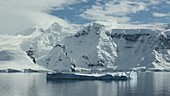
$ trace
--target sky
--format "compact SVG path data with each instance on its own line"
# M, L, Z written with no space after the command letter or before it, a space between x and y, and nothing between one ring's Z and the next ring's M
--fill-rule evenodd
M169 23L170 21L170 0L0 0L0 33L9 33L14 32L13 33L21 31L29 26L33 26L40 25L46 27L48 27L45 25L49 25L56 20L62 24L66 24L65 20L66 21L70 23L82 24L87 23L93 21L106 21L117 22L120 24L134 24L139 23L137 24L165 23Z
M51 15L57 16L61 18L69 20L70 22L77 23L81 23L79 24L90 22L88 21L102 20L107 21L112 20L114 21L115 20L120 23L169 23L170 21L170 0L84 0L87 2L80 2L80 3L67 6L62 9L58 9L54 7L53 8L50 12Z

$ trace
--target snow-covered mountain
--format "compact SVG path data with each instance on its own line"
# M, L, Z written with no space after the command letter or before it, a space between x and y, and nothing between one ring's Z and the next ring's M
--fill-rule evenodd
M120 70L141 69L145 69L152 70L161 69L159 70L165 69L169 69L170 67L170 35L170 31L169 30L163 31L155 29L121 29L111 29L105 28L105 26L101 24L97 23L90 23L89 25L80 30L75 34L64 39L62 41L63 46L65 46L65 53L66 51L68 57L72 59L75 63L76 67L95 70L111 70L109 69L116 70ZM53 50L56 48L54 47L50 54L38 60L43 62L44 58L49 58L49 57L55 61L58 56L62 54L60 50ZM49 62L45 64L47 64L54 67L59 64L60 66L61 64L62 63L54 62ZM63 61L68 61L67 58L62 58ZM57 67L57 69L59 68L61 67ZM70 61L69 63L66 64L70 64ZM65 66L64 63L63 66Z
M34 72L49 71L43 67L39 66L38 64L34 64L34 63L31 58L28 57L26 53L26 52L21 51L17 50L2 50L4 51L0 51L0 71L3 72Z
M62 24L56 22L52 24L48 28L44 29L40 27L33 27L29 28L22 32L18 32L17 34L14 34L18 36L6 36L0 35L0 41L5 41L0 43L1 47L0 49L3 53L3 50L11 50L10 53L13 54L18 54L18 56L31 59L24 56L18 52L33 50L34 52L33 56L38 62L38 64L42 65L47 68L57 71L71 71L72 69L81 70L103 70L107 71L116 70L130 70L132 69L137 70L141 69L142 70L165 70L163 69L169 70L170 66L170 34L169 25L162 25L158 27L150 26L140 26L133 28L134 25L129 27L129 30L127 27L123 28L123 27L117 24L112 24L110 27L108 23L101 24L104 22L95 22L83 25L74 25L72 24L65 26ZM20 64L20 60L15 64ZM21 50L19 51L14 51L12 50ZM15 67L11 65L11 68Z
M79 30L79 28L82 28L77 25L71 25L67 26L62 24L54 23L51 26L46 29L46 30L38 26L33 27L29 27L29 28L21 32L18 32L14 35L0 35L1 39L0 37L1 44L0 42L0 51L3 51L10 50L10 52L13 52L17 54L15 51L16 49L17 51L22 53L24 51L26 52L30 50L30 49L34 51L33 57L30 58L34 58L39 59L37 58L47 54L55 45L55 43L58 43L62 41L60 40L64 38L69 35L75 33L75 30ZM8 62L7 61L8 65L8 69L15 69L17 68L13 66L12 63ZM38 66L37 64L36 66L32 66L32 64L31 62L27 62L29 63L27 67L25 67L25 69L29 69L28 68L30 64L30 68L32 68ZM21 71L23 72L22 66L22 64L21 67L18 67L19 69L16 70ZM16 62L15 64L18 66L20 66L20 63L22 62ZM27 58L29 56L26 57L20 54L19 53L18 56L21 55L21 57ZM4 62L3 64L1 61L2 65L6 66ZM0 70L4 70L3 66ZM1 54L0 54L2 57L5 55ZM38 68L37 70L35 71L38 71ZM16 61L15 59L14 61ZM26 62L28 61L24 61ZM24 63L23 61L22 63ZM63 38L60 38L61 37Z
M111 37L113 42L117 45L117 58L115 61L115 63L118 69L139 68L138 67L148 68L150 69L154 68L155 69L165 69L170 67L170 61L169 63L170 57L169 50L168 45L169 47L168 41L169 43L168 32L169 31L160 32L162 31L156 30L145 29L135 30L124 30L118 29L120 30L112 30L112 31L109 36ZM162 35L165 34L167 35Z
M22 50L26 51L30 49L30 48L34 49L35 53L35 54L37 58L47 54L56 44L62 43L62 41L64 38L73 34L76 33L77 30L81 30L79 29L82 28L76 25L70 25L69 27L67 26L60 25L60 24L56 22L54 23L48 28L46 29L48 30L43 30L42 28L38 28L40 29L38 30L40 34L41 35L39 35L35 38L29 39L31 38L29 38L22 43L21 48ZM37 31L36 33L38 33Z
M93 69L100 68L107 68L114 67L113 63L115 58L116 58L117 54L116 53L116 45L114 45L111 41L110 43L110 38L105 34L106 30L105 30L104 26L96 23L91 23L90 25L86 27L82 30L78 32L73 36L71 36L67 38L64 40L64 44L66 48L68 55L69 56L74 60L75 60L76 65L80 67Z
M68 56L65 49L65 46L57 44L50 52L48 55L42 58L40 58L42 59L37 62L40 64L41 64L47 68L51 70L58 71L70 72L71 71L71 67L74 65L74 61L69 57Z

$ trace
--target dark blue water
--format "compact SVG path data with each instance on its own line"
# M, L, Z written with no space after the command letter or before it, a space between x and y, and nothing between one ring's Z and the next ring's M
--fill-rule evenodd
M44 74L27 74L17 73L19 74L11 73L2 73L0 75L0 96L170 96L170 73L139 73L138 75L138 79L135 79L127 81L67 81L47 81L46 79L46 75Z

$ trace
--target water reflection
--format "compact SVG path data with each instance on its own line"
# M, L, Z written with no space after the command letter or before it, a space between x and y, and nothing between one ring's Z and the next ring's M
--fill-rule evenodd
M132 81L134 80L124 81L70 81L67 80L63 81L48 81L47 85L49 85L50 86L52 90L48 90L52 92L51 96L55 94L58 94L60 96L128 96L124 93L128 93L128 91L134 87L135 87L136 84L133 84L137 82ZM132 85L134 86L131 86Z
M54 82L50 81L52 82L48 82L48 86L50 86L51 87L49 91L51 91L50 94L51 92L50 96L52 96L56 94L58 94L58 96L88 96L88 95L90 92L92 96L97 96L97 93L94 93L97 91L96 87L97 87L94 81L93 83L92 83L88 81L60 81Z
M170 82L169 84L170 80L169 82L170 78L170 73L156 73L158 74L153 74L153 85L156 91L155 90L156 95L163 96L163 95L166 96L170 96Z
M21 74L23 73L13 74L14 73L9 74L5 73L7 74L0 74L0 96L170 96L170 84L169 82L170 78L170 74L168 73L139 73L138 75L138 79L134 79L127 81L76 81L72 80L54 81L47 81L46 78L46 74Z
M42 80L38 80L38 79L40 75L38 74L21 74L23 73L15 74L7 74L9 73L2 74L1 72L0 77L0 96L38 96L37 93L37 89L39 88L38 83L42 82L40 81Z

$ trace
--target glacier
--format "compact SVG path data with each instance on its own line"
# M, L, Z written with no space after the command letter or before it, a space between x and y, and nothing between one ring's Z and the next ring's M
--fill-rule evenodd
M9 72L7 73L16 72L45 72L49 71L49 70L43 67L33 63L32 59L27 56L26 52L19 50L2 50L4 51L0 51L0 72Z

